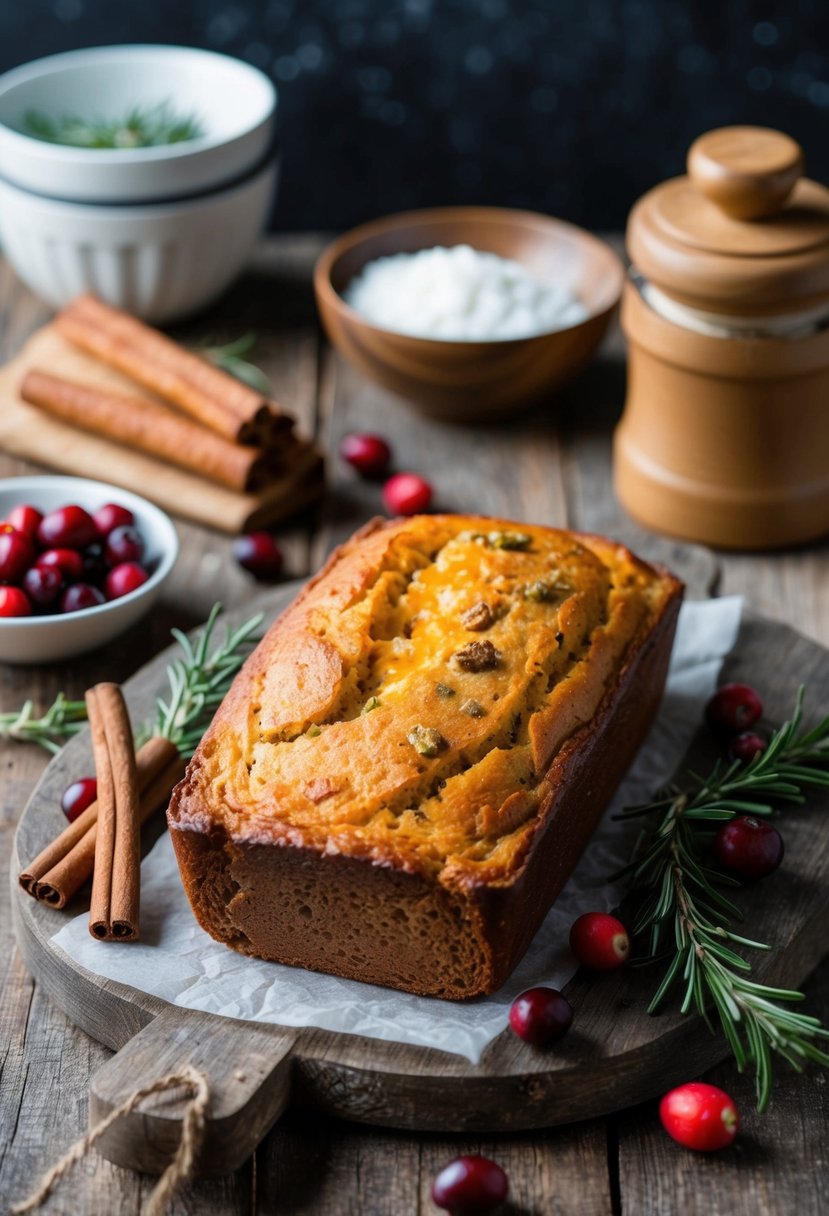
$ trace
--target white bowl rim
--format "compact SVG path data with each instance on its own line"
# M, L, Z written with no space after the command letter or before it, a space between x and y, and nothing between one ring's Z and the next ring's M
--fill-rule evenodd
M140 495L112 484L82 477L42 474L0 479L0 495L18 485L21 487L21 500L26 495L33 495L45 483L51 488L59 489L64 486L75 490L75 501L82 497L83 489L89 487L106 492L112 499L131 509L131 504L154 519L154 525L167 533L158 565L145 583L126 595L96 606L67 613L56 613L40 616L0 617L0 630L35 628L45 631L57 627L63 621L80 619L91 620L139 598L161 585L171 572L179 555L179 541L177 532L172 520L162 509Z
M83 200L54 197L29 188L0 175L0 191L6 191L28 200L32 200L48 212L92 219L122 219L129 221L173 217L179 214L201 210L259 186L265 178L277 171L281 160L279 151L275 150L241 177L179 198L150 199L134 202L88 202Z
M58 163L82 159L83 164L121 165L160 162L188 157L230 144L255 130L271 118L278 104L278 92L272 80L260 69L240 58L207 49L169 44L135 43L83 48L40 57L0 74L0 99L10 89L28 81L52 74L51 70L101 61L110 62L148 54L172 59L175 55L195 59L220 61L255 76L264 87L269 101L258 116L230 135L218 136L206 135L172 144L141 148L96 149L54 144L19 131L0 120L0 135L13 144L18 141L28 147L35 145L40 149L48 149L48 155Z

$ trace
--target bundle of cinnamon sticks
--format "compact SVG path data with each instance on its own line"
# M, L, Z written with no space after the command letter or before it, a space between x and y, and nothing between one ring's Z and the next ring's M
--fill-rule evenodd
M67 826L19 875L20 885L30 896L62 909L89 879L93 880L90 913L90 933L99 940L134 940L139 934L139 904L140 828L146 820L168 802L173 788L184 774L185 763L171 741L154 735L136 753L123 694L117 684L102 683L89 690L86 695L99 797L72 823Z
M133 317L86 294L73 301L55 318L55 328L71 345L134 382L135 392L112 391L98 384L82 383L55 375L48 368L30 367L22 381L19 392L25 401L64 422L203 477L207 481L245 494L275 485L289 473L295 494L297 470L307 472L307 478L321 481L321 462L317 450L294 434L293 419L280 405Z

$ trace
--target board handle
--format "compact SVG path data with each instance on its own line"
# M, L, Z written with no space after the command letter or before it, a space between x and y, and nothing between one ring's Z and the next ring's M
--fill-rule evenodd
M217 1174L234 1170L246 1161L288 1104L291 1075L291 1053L296 1033L170 1006L161 1012L95 1073L90 1088L90 1124L92 1128L140 1089L189 1065L207 1076L210 1090L205 1136L197 1167L202 1174ZM188 1098L159 1093L143 1102L140 1108L116 1120L97 1143L98 1151L115 1164L136 1171L159 1174L168 1166L178 1147Z

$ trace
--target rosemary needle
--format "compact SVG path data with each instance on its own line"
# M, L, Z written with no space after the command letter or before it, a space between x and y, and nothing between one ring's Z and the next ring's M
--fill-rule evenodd
M270 381L261 369L244 357L251 353L257 342L257 335L251 332L223 345L209 345L202 348L201 352L210 362L263 395L268 396L271 391Z
M172 631L184 654L168 666L169 693L167 699L157 698L157 717L149 733L166 738L173 742L186 759L192 755L237 672L258 638L254 636L262 621L261 613L250 619L233 632L226 631L224 638L213 650L209 649L213 633L221 608L217 603L213 608L204 627L193 643L178 629Z
M829 716L810 731L801 731L804 688L799 689L792 717L774 734L766 751L747 764L716 765L707 777L689 774L689 790L674 786L648 804L626 809L620 817L660 815L656 826L625 872L630 875L631 893L643 899L633 932L649 934L645 961L668 958L666 969L648 1009L653 1014L677 982L682 985L681 1013L697 1012L713 1030L711 1015L714 1011L740 1070L751 1064L755 1073L758 1110L765 1110L772 1095L774 1052L800 1071L809 1060L829 1067L829 1055L823 1046L829 1032L817 1019L789 1007L805 999L801 992L767 986L750 979L751 965L733 946L766 951L772 947L735 932L732 927L741 912L721 888L740 884L708 867L704 860L705 832L713 825L743 814L770 815L773 802L804 803L804 788L829 787Z
M24 117L24 128L27 134L43 141L66 146L94 149L126 149L170 145L198 138L203 134L202 125L194 115L181 115L176 113L170 102L164 101L156 105L136 106L116 119L86 118L71 113L55 118L39 110L28 110Z
M0 740L12 740L37 743L53 754L57 754L68 739L82 729L86 721L86 706L84 701L70 701L60 692L50 707L41 717L34 717L34 703L28 699L19 710L0 713Z
M171 739L185 759L189 759L243 662L257 641L256 633L262 621L262 615L258 614L233 631L226 630L223 638L211 649L221 606L215 603L204 626L197 634L193 642L179 630L172 631L182 650L182 656L173 660L167 667L169 690L165 698L158 698L156 719L139 730L139 740L156 734ZM82 729L86 721L85 701L70 701L60 692L52 705L41 717L35 717L33 702L29 700L18 710L0 714L0 739L37 743L53 754L57 754L68 740Z

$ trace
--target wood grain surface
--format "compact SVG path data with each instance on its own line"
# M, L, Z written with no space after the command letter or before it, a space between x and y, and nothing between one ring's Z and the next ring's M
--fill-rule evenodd
M5 453L39 463L61 474L97 478L105 468L107 480L147 497L176 516L235 534L253 527L274 526L295 512L297 504L315 504L322 494L318 455L310 446L297 449L286 471L257 490L232 489L108 438L100 429L83 430L24 401L20 389L28 372L41 370L74 383L127 396L136 394L136 385L128 377L71 345L52 324L38 330L12 360L0 368L0 447ZM159 398L147 397L151 404L155 402L166 408Z
M72 914L87 909L86 892L63 912L34 900L15 885L16 874L61 830L60 792L91 765L91 741L87 730L71 741L50 764L20 819L11 860L12 912L18 944L31 974L77 1025L118 1052L92 1079L93 1114L101 1118L128 1099L138 1084L147 1084L188 1063L208 1074L212 1093L202 1169L222 1173L243 1163L291 1099L357 1121L400 1128L487 1133L547 1127L605 1114L652 1097L715 1064L727 1054L721 1038L709 1034L701 1021L671 1012L652 1018L645 1012L656 983L651 969L626 968L609 976L576 975L565 990L577 1014L574 1029L553 1053L536 1051L505 1029L476 1065L439 1051L320 1031L296 1031L230 1020L170 1007L131 987L95 976L52 947L50 939ZM820 791L802 808L786 812L787 865L775 881L773 903L762 884L739 895L754 936L775 942L777 949L754 960L755 977L776 985L798 987L827 951L822 926L829 922L829 836L824 830L829 793ZM799 686L808 682L814 703L829 703L829 652L780 624L748 617L724 672L724 678L753 679L764 692L768 721L779 722L788 714ZM100 1150L116 1163L144 1172L160 1172L175 1152L184 1104L166 1102L157 1114L135 1113L109 1133ZM164 665L177 648L170 647L124 685L134 725L145 721L164 686ZM705 771L718 751L702 729L693 748L693 768ZM297 583L274 591L265 601L270 619L294 597ZM233 627L246 612L238 610L227 619Z
M193 1184L170 1205L173 1216L263 1213L291 1216L433 1216L429 1188L434 1170L459 1151L483 1151L501 1161L511 1176L510 1216L588 1216L726 1213L730 1216L820 1216L827 1191L827 1089L821 1073L797 1077L781 1067L772 1110L763 1118L754 1114L751 1083L725 1064L711 1076L731 1092L743 1111L744 1131L734 1148L715 1158L700 1158L677 1148L659 1128L653 1104L551 1131L492 1137L379 1131L310 1111L290 1110L247 1163L231 1174ZM179 332L183 338L223 340L253 327L261 333L258 357L292 407L332 453L342 432L358 428L382 431L394 443L399 467L426 473L436 484L440 507L510 513L519 518L613 532L651 558L668 561L700 596L712 590L745 594L752 608L829 645L829 563L825 544L771 556L718 556L649 535L622 517L610 489L609 443L625 390L619 334L592 366L560 399L508 427L455 428L427 422L338 363L319 342L311 295L310 268L322 242L292 235L265 245L251 274L208 315ZM0 1211L19 1198L86 1126L89 1079L111 1054L75 1028L30 978L12 943L7 887L1 884L0 903ZM196 526L181 525L182 556L159 613L92 657L47 669L3 669L2 708L17 707L27 695L44 707L60 687L73 697L98 678L125 679L167 643L170 624L196 625L219 595L229 607L249 603L255 587L230 559L228 539ZM290 577L314 570L330 547L381 506L378 485L359 481L335 459L331 461L332 490L322 512L280 532ZM94 1157L49 1202L49 1213L137 1213L153 1182ZM0 862L10 857L14 827L47 758L38 750L7 744L0 749L5 778L0 789ZM48 315L0 264L0 350L8 358ZM829 1019L829 990L825 965L807 987L809 1009ZM3 460L0 469L6 476L30 470L22 462Z
M795 141L781 132L755 127L734 126L709 132L697 138L689 150L687 162L688 172L695 186L732 218L743 220L765 217L778 212L805 168L803 151Z

